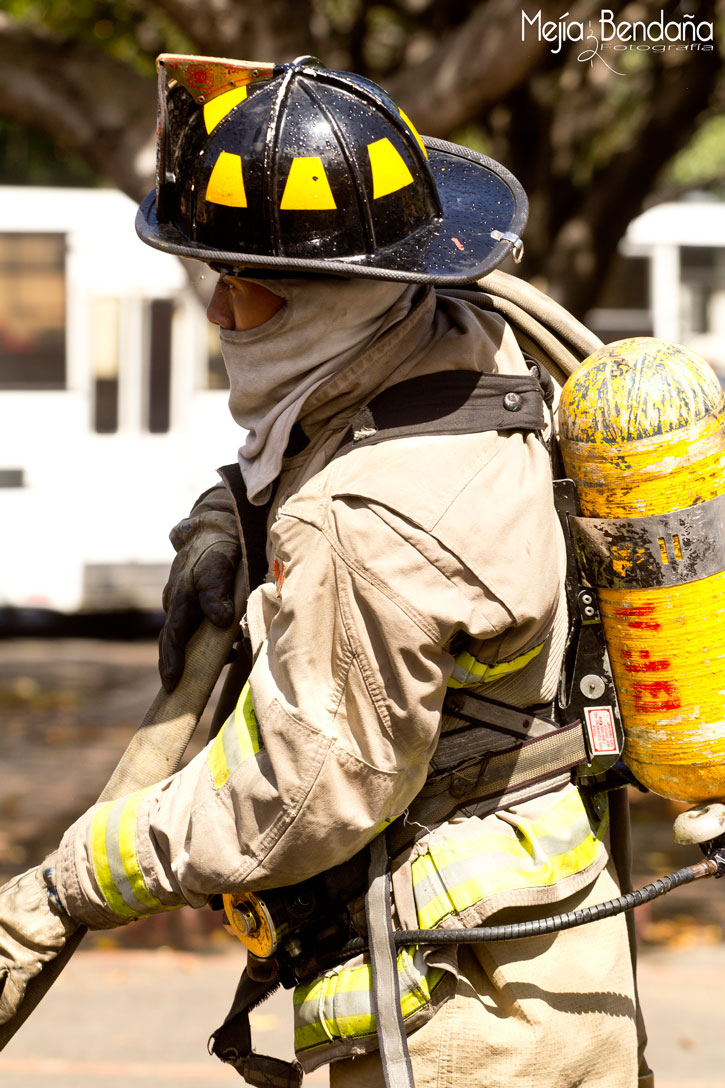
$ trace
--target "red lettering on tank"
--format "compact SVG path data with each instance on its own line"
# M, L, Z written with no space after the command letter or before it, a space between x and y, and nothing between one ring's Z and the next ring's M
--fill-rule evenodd
M677 693L677 687L674 682L662 680L647 682L641 681L633 685L634 702L636 710L647 712L655 712L680 709L682 705Z
M616 617L625 619L636 616L643 617L652 615L655 610L655 604L644 604L635 606L627 605L615 611Z
M682 705L680 700L663 701L649 704L635 700L635 709L639 711L650 713L661 713L667 711L675 711L680 710Z
M646 618L652 616L655 612L655 604L644 604L636 606L626 606L616 610L614 615L619 619L624 620L629 628L635 630L660 630L661 624L656 620Z
M630 650L623 650L622 654L624 667L628 673L659 672L671 669L671 662L667 659L652 659L648 650L641 650L637 651L636 660L634 651Z

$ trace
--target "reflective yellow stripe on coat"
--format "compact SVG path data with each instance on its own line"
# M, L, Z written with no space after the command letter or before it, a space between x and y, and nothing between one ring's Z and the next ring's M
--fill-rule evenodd
M463 651L456 656L453 670L447 686L453 688L473 686L490 683L522 669L542 651L544 642L511 660L492 664L488 664L481 662L468 651Z
M443 826L412 864L412 878L419 927L433 929L496 895L521 889L548 888L567 878L578 875L600 860L607 819L593 832L578 790L572 785L551 795L550 807L535 821L510 811L496 820L477 821L472 818L464 834L447 836ZM295 990L295 1048L301 1059L313 1052L321 1053L375 1033L370 966L366 964L331 970ZM403 1019L425 1008L446 972L426 967L419 949L410 946L398 955Z
M173 909L159 901L147 888L136 854L136 830L138 809L149 789L143 789L119 800L101 805L94 814L91 827L92 862L97 885L114 914L130 919L136 919L159 911ZM211 745L207 754L207 763L215 788L219 789L242 762L259 751L261 747L260 735L252 703L250 687L247 683L241 694L236 707Z
M515 813L495 821L496 830L487 830L469 837L435 837L412 863L413 885L418 921L421 928L433 928L492 896L515 889L532 889L549 887L570 876L580 873L597 861L603 848L601 840L605 825L593 833L578 790L571 786L557 799L544 817L535 822Z
M131 919L138 918L158 911L170 909L148 891L138 861L136 851L136 820L139 806L149 790L143 789L121 799L101 805L94 814L91 827L92 862L96 881L101 892L112 911L117 915Z
M207 754L207 763L215 788L220 789L238 766L248 758L258 753L262 747L258 725L252 702L251 688L248 681L241 693L235 708L218 733Z
M372 1007L372 976L370 964L365 964L331 970L320 976L311 983L296 987L294 996L295 1048L299 1054L310 1052L341 1041L358 1039L376 1034L375 1016ZM421 952L413 946L400 949L397 957L401 996L401 1006L404 1022L430 1002L432 993L446 973L438 968L427 968Z

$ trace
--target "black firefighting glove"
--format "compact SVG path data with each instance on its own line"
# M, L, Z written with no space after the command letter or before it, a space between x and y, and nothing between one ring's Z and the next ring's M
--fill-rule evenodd
M159 670L163 686L168 693L176 687L184 671L186 644L205 616L219 628L229 627L234 619L234 586L236 571L242 555L232 499L224 486L219 485L206 491L195 503L189 516L181 521L171 530L170 539L177 553L162 598L166 619L159 638Z

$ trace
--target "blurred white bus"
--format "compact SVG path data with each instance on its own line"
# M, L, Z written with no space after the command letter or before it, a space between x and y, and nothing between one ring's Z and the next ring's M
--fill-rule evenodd
M684 200L653 205L630 223L604 290L599 307L588 314L585 320L606 343L633 335L649 335L685 345L703 356L719 374L721 384L725 383L725 202L704 194L691 193Z
M216 337L206 321L197 279L214 275L202 265L190 261L188 270L176 259L147 248L134 235L135 204L117 191L0 187L0 609L51 609L63 612L160 608L160 591L174 553L168 540L169 528L187 512L196 495L216 481L215 467L235 460L241 434L228 413L224 374L215 347Z
M156 609L173 552L167 538L170 527L185 514L196 496L216 480L215 467L233 461L242 436L228 414L226 381L218 352L216 331L207 326L202 300L216 277L201 264L181 262L143 246L134 233L135 204L116 191L0 187L0 623L7 610L50 609L64 613ZM725 375L725 203L693 199L652 208L630 224L599 307L585 319L606 342L631 335L653 335L692 346Z

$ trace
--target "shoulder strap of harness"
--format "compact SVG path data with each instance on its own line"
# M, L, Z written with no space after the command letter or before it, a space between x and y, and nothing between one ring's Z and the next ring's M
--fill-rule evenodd
M266 552L267 522L270 504L254 505L249 501L239 465L233 464L217 469L219 474L233 500L242 552L240 563L244 569L247 597L264 579L268 568ZM207 738L207 742L215 737L235 708L252 666L251 650L246 639L240 636L235 643L233 653L212 718Z
M254 505L249 501L243 477L238 463L218 468L218 473L229 491L234 502L240 539L242 547L242 559L245 569L248 594L264 580L267 569L266 548L267 520L269 512L269 503L262 505Z
M544 411L545 395L537 368L525 375L488 374L471 371L446 371L420 376L398 383L379 394L356 414L335 455L339 457L353 448L410 436L468 434L495 430L505 432L517 431L532 432L543 430L546 422Z

